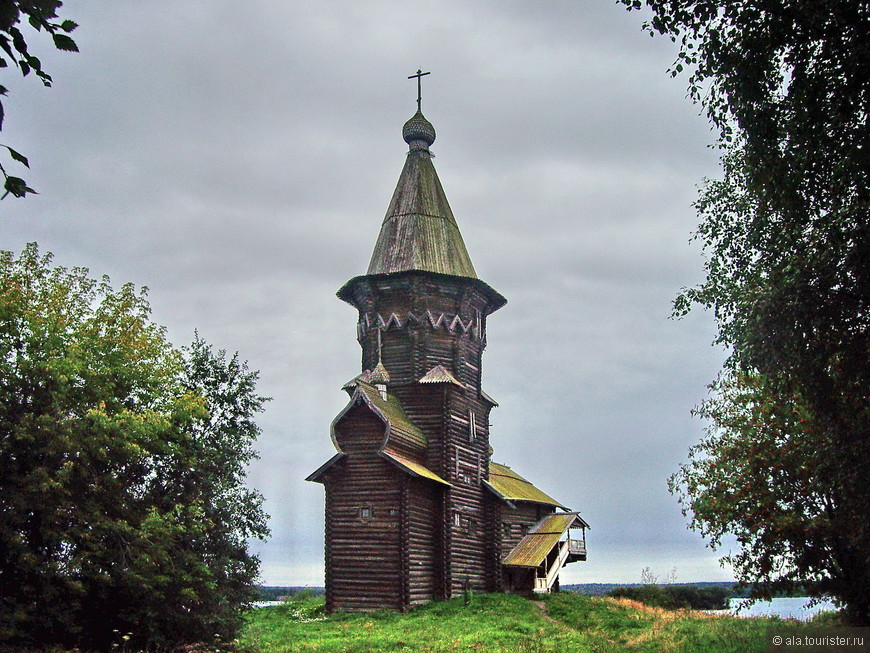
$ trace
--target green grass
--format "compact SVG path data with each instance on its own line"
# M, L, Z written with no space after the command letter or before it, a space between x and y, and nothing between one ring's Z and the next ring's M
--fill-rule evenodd
M767 629L784 623L777 619L751 619L705 615L701 613L650 608L627 600L591 597L565 592L544 597L536 602L512 595L475 595L468 606L460 599L428 604L405 614L384 613L324 615L322 598L306 598L291 600L280 606L257 609L251 612L241 642L242 649L251 653L288 653L292 652L357 653L404 651L418 651L430 653L464 651L487 653L561 653L566 651L606 653L619 651L689 653L747 653L764 651L768 640Z

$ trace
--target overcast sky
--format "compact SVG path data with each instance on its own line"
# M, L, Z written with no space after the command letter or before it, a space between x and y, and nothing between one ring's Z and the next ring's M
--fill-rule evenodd
M501 404L492 414L494 460L508 464L589 521L589 561L568 566L562 582L638 582L644 566L663 577L675 566L678 581L731 579L699 536L690 531L665 483L703 433L703 424L690 415L721 363L711 316L699 312L682 321L668 319L678 289L702 280L703 252L689 240L697 220L691 205L702 178L718 172L713 132L685 96L685 79L668 77L675 46L641 32L642 17L607 0L342 2L238 0L68 0L63 17L78 21L79 54L55 53L41 35L30 33L31 48L56 80L51 90L4 70L7 117L0 140L28 155L33 169L24 175L40 195L0 202L0 248L18 251L30 240L55 254L57 264L87 266L94 274L149 287L154 316L177 346L191 342L195 328L213 345L240 353L261 376L259 391L274 398L261 418L260 461L251 467L249 482L265 494L273 537L254 546L262 559L262 580L269 584L322 585L323 487L303 480L334 453L327 427L347 401L339 386L361 370L355 311L333 295L346 280L364 272L407 150L400 127L415 112L416 84L406 77L423 67L423 111L436 128L435 163L478 275L509 300L489 321L483 388Z

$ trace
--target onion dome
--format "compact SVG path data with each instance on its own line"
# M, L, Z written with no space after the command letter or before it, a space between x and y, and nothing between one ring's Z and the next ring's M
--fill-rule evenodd
M403 138L409 145L411 150L428 150L436 138L436 133L434 127L423 115L419 109L404 125L402 130Z

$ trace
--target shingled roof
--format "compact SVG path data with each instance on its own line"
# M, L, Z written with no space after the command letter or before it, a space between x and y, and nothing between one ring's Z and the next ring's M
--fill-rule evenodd
M377 411L385 419L389 426L389 437L386 447L389 448L389 442L400 441L409 446L424 450L428 443L426 436L407 416L398 398L391 394L386 394L386 399L382 398L378 390L371 385L360 380L357 385L357 390L365 396L367 403Z
M403 136L411 147L381 228L368 269L368 275L416 270L473 278L477 277L463 240L432 161L432 156L428 147L435 140L435 133L429 122L419 112L404 125Z
M410 419L405 412L398 398L388 392L384 398L379 391L364 379L371 375L365 372L346 383L343 389L353 390L350 404L334 419L331 437L336 448L340 451L305 480L321 482L324 474L349 455L341 451L335 433L335 424L340 421L350 408L361 400L385 422L385 438L378 452L382 457L413 476L425 478L450 487L450 483L430 470L421 462L412 459L400 451L410 449L420 456L425 452L428 442L425 434Z
M576 513L555 513L545 517L537 524L533 528L505 558L502 563L507 566L534 568L541 564L549 553L569 528L573 526L588 528L588 524Z
M489 481L485 484L500 498L507 501L524 501L543 504L558 507L567 510L567 508L557 501L537 488L530 482L515 472L509 466L491 462L489 468Z

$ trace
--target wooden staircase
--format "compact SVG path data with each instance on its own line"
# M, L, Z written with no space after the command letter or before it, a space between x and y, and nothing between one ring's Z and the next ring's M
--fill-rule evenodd
M558 552L554 560L546 572L545 576L540 578L536 577L533 591L536 593L549 593L559 574L566 563L570 550L570 540L566 540L558 544Z

